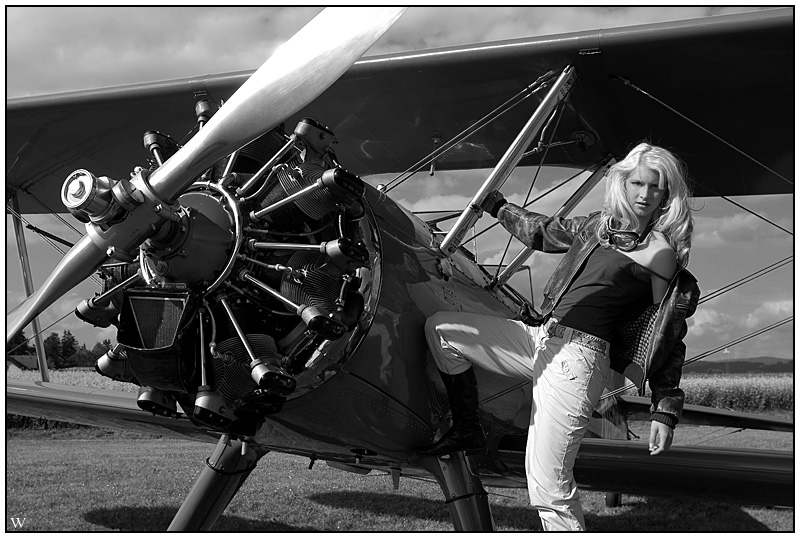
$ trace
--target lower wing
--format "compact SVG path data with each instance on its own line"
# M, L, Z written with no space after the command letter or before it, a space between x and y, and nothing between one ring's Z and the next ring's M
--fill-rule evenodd
M689 497L748 505L794 506L794 452L688 446L674 446L667 452L651 458L643 442L588 438L583 441L575 467L575 475L580 488L638 495ZM42 382L7 380L6 412L107 428L128 430L215 443L220 435L200 430L186 418L167 418L146 413L137 407L135 393L96 389L90 389ZM504 438L481 467L485 485L519 487L524 484L525 436L510 436ZM684 418L690 423L792 431L794 425L787 419L759 417L747 414L687 405ZM647 405L645 398L621 397L621 404L637 416ZM367 456L359 465L359 469L382 468L382 463ZM410 476L428 473L423 469L403 469L403 473Z

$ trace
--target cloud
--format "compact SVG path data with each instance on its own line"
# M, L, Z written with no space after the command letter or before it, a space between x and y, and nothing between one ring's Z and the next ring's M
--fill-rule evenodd
M793 300L769 300L754 309L745 306L749 298L743 299L716 309L700 306L693 317L688 320L689 330L685 340L688 348L687 358L712 350L728 346L733 342L764 327L793 315ZM741 358L763 356L792 357L793 323L787 323L777 328L738 343L730 348L734 358Z
M5 297L6 301L7 309L15 307L22 302L26 298L26 294L22 290L8 289L7 288Z
M92 296L94 292L99 291L98 287L92 283L84 283L74 290L70 292L42 312L38 317L43 340L52 333L63 334L63 330L69 330L78 340L81 344L85 344L91 349L95 343L107 338L116 342L116 327L104 328L95 327L79 319L73 312L81 301ZM21 291L7 290L6 294L7 308L14 307L21 303L25 298L25 294ZM31 338L33 334L33 326L29 325L23 329L26 337Z
M699 307L696 311L694 315L689 321L690 328L689 335L695 338L710 334L715 334L720 335L729 333L731 328L735 326L736 322L735 318L725 313L709 308Z
M400 205L413 212L432 211L463 210L471 200L471 196L455 194L444 194L440 195L434 195L414 201L400 198L396 200Z
M728 246L736 244L751 244L756 241L781 240L787 237L785 233L752 214L740 213L718 217L695 217L695 233L693 239L693 246L698 246L711 248Z
M778 300L766 302L746 316L742 322L742 326L747 329L759 329L793 315L793 300Z
M107 7L84 6L80 7L18 7L6 8L7 95L12 97L227 72L257 69L275 48L290 37L322 9L318 7L223 6L161 7L157 6ZM370 51L368 55L537 36L704 16L721 12L708 8L686 7L609 8L581 7L418 7L411 7ZM728 11L750 11L749 7L731 7Z
M272 51L309 21L322 8L229 7L207 7L195 6L190 9L177 7L51 7L11 7L7 11L7 71L15 76L8 76L8 95L14 96L184 77L257 68L268 58Z
M734 242L747 241L751 241L757 238L758 233L762 226L762 222L755 215L742 213L738 213L734 215L720 219L717 230L720 238L724 241L729 243Z

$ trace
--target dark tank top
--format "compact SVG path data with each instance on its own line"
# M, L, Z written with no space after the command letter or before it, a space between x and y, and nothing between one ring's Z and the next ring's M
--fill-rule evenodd
M624 254L612 248L604 248L600 246L591 253L583 268L563 296L553 311L553 315L561 324L610 341L614 322L630 307L640 302L647 297L652 297L651 275L640 265Z

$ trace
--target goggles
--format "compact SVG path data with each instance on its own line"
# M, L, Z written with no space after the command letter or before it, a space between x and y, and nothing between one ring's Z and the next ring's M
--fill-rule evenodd
M623 230L614 228L609 225L608 229L609 241L615 248L624 252L629 252L633 250L648 236L654 225L655 224L651 222L645 229L642 234L629 230Z

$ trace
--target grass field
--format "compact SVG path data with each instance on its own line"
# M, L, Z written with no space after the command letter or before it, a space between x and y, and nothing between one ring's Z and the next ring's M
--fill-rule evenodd
M213 445L86 428L58 429L7 429L6 456L6 531L100 531L153 532L165 530L212 452ZM403 477L398 491L393 491L391 478L378 472L363 476L333 469L318 461L310 471L308 459L282 454L267 454L214 527L215 532L370 532L452 531L449 513L437 484ZM598 532L755 532L794 530L794 510L744 506L652 497L624 496L622 507L606 508L603 493L583 491L582 498L588 530ZM674 443L684 445L729 446L793 451L793 433L742 431L705 427L679 426ZM536 512L529 507L526 489L487 488L496 528L502 531L537 531L541 528ZM102 389L115 382L81 372L60 372L52 381L76 384L99 381ZM630 423L632 432L646 439L649 423ZM794 412L783 410L770 413L790 417Z
M25 518L24 531L101 531L152 532L166 529L214 448L210 444L86 430L19 430L7 432L6 455L6 499L7 531L15 530L10 518ZM394 492L390 477L377 473L362 476L335 470L318 461L310 471L308 459L283 454L267 454L212 530L217 532L430 531L453 530L438 484L403 478L399 490ZM794 531L794 509L774 509L651 497L624 496L621 508L606 508L602 493L581 492L589 530L600 532L729 532ZM526 489L487 488L497 530L511 531L540 531L537 514L528 506ZM716 435L711 444L740 446L764 435L738 437L702 428L679 429L684 445ZM771 448L793 449L793 435L769 432Z

